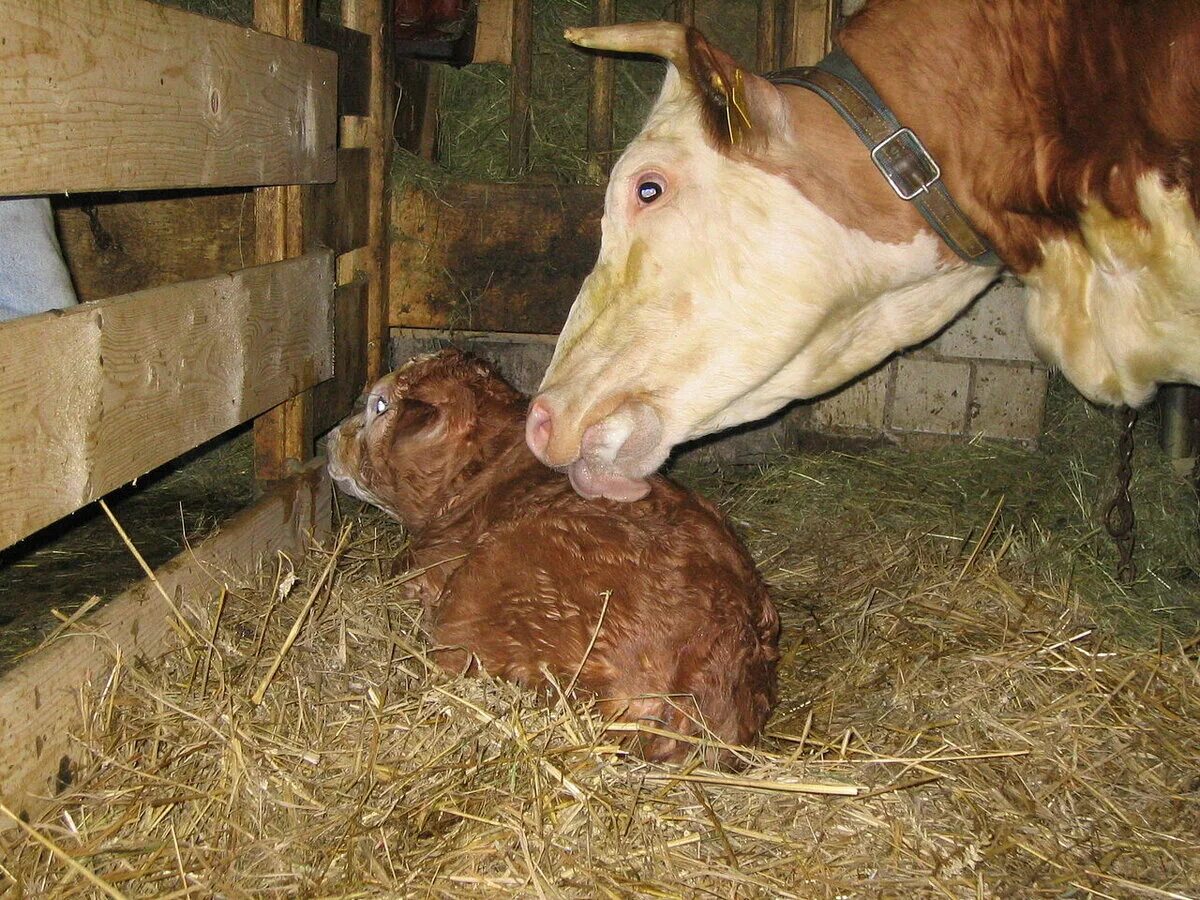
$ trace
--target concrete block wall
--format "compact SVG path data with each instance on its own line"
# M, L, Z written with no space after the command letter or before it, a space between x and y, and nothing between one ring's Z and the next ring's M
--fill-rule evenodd
M1024 330L1024 288L1014 279L1003 279L977 299L968 310L931 341L896 357L842 390L810 403L811 426L815 431L866 436L888 436L901 440L937 437L966 440L977 436L1035 444L1042 433L1048 372L1030 346Z
M805 432L872 438L887 437L907 444L967 439L978 436L1035 444L1041 434L1048 370L1038 361L1024 334L1022 289L1016 281L1002 281L978 299L963 315L927 344L896 357L837 392L817 400L794 404L770 419L704 440L686 450L716 459L745 461L797 445ZM453 345L468 349L493 363L510 383L525 393L534 393L552 356L555 337L541 335L456 332L393 328L391 356L396 365L415 355Z

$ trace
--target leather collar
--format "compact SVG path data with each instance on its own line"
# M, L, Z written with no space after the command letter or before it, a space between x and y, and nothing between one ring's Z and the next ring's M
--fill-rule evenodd
M840 49L835 49L815 66L793 68L770 73L765 77L773 83L798 86L812 91L829 103L853 129L868 149L878 169L898 196L914 205L930 225L959 257L970 264L988 267L1001 267L1004 263L951 197L942 180L940 168L912 130L902 126L851 59Z

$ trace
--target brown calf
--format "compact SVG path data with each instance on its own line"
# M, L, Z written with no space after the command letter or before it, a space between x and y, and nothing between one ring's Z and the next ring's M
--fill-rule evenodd
M528 686L545 684L547 671L559 684L595 698L604 716L691 736L706 730L726 744L747 744L759 733L773 705L779 624L775 609L749 555L713 505L664 478L654 477L647 499L635 504L585 500L575 493L566 476L540 465L525 445L523 427L527 401L484 364L452 350L414 360L373 386L364 412L347 420L329 437L330 471L340 488L383 509L411 530L409 566L428 570L410 584L420 597L438 663L454 671L479 665L488 673ZM690 742L643 734L638 747L648 760L679 760L689 752Z

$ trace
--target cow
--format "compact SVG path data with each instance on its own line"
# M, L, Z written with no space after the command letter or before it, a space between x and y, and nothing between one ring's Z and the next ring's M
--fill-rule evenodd
M646 494L646 480L676 444L765 416L795 399L817 397L939 331L1007 267L1026 283L1026 326L1036 350L1090 399L1101 404L1143 405L1162 382L1200 383L1200 145L1200 3L1154 0L876 0L846 23L838 42L902 124L916 134L940 169L941 182L994 255L966 262L882 176L866 146L826 100L808 89L751 74L693 29L662 22L568 30L567 38L585 48L657 55L668 62L664 86L643 128L615 165L607 188L599 258L575 300L526 423L527 443L545 464L566 469L580 494L632 501Z
M416 575L404 584L423 607L422 624L434 644L433 660L450 671L482 671L532 688L545 686L548 673L562 689L591 696L605 717L649 727L631 743L647 760L679 761L694 748L687 738L708 731L726 745L747 744L759 733L774 703L780 624L765 585L745 548L713 505L663 477L650 478L650 494L637 505L587 501L576 494L564 476L541 465L525 447L523 423L528 401L482 362L451 350L413 360L371 387L364 410L337 427L328 440L330 474L342 489L385 510L409 529L411 539L402 563ZM719 746L703 753L711 763L734 762L731 749Z

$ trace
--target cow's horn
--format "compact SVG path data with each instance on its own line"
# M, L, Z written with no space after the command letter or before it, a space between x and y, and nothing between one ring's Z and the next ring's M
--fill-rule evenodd
M585 48L620 52L649 54L666 59L682 71L688 71L687 28L679 23L658 21L595 27L567 28L564 33L566 40Z

